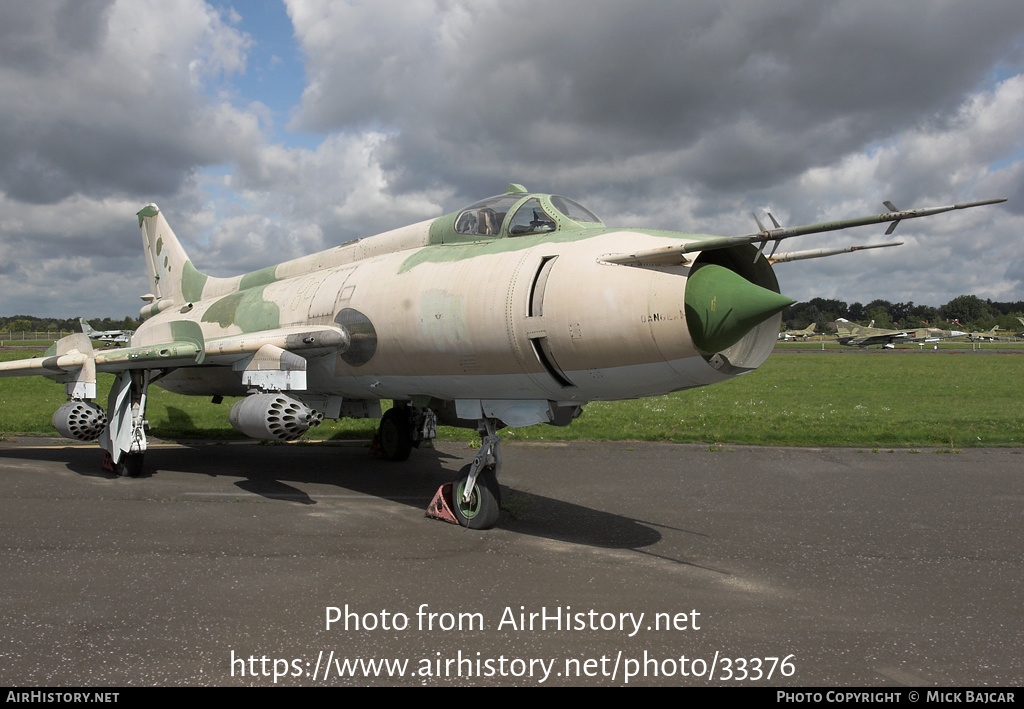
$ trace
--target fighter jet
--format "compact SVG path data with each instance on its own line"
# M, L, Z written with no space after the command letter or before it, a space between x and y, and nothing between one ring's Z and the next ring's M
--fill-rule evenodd
M64 437L99 441L114 468L126 475L139 474L146 446L145 404L151 383L177 393L215 397L243 396L229 411L233 427L258 439L293 440L326 418L380 417L376 446L386 460L405 460L415 446L435 436L438 422L478 430L483 442L469 470L455 481L451 495L456 519L468 528L491 528L499 517L501 456L497 429L538 424L568 425L588 402L645 397L720 382L755 370L772 353L783 309L794 301L782 295L769 261L780 241L796 236L920 217L1002 201L996 200L904 211L792 228L777 227L733 237L609 227L582 205L563 196L533 193L514 183L507 191L449 214L232 278L211 277L195 268L158 206L150 203L138 212L150 289L140 313L142 322L126 348L95 351L84 333L61 338L42 358L0 363L0 376L42 374L64 384L70 400L54 413L54 426ZM116 375L105 409L95 403L97 371ZM393 399L394 406L381 416L380 399Z
M107 330L101 331L93 329L85 319L80 317L79 320L84 334L88 336L90 340L95 341L104 342L109 346L112 344L129 344L133 330Z
M790 330L779 333L778 338L779 339L786 341L799 338L804 339L813 336L816 329L816 323L811 323L808 327L801 330Z
M836 319L838 343L845 346L866 347L873 345L881 345L885 348L892 349L897 343L936 342L949 338L963 336L968 333L954 330L947 331L936 328L921 328L905 330L894 330L857 325L843 318Z
M998 333L1000 326L996 325L988 331L984 332L972 332L967 335L971 341L994 341L1001 339Z

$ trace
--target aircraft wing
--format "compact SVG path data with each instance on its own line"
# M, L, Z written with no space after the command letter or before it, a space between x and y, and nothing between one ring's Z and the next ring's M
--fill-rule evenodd
M292 327L226 336L205 341L198 322L176 321L151 329L147 334L148 342L114 350L95 350L86 334L73 334L59 340L41 357L0 363L0 377L42 375L66 384L69 396L94 398L97 372L119 372L129 370L166 370L204 365L230 365L239 370L243 383L284 381L288 388L305 388L305 358L301 355L314 356L331 351L344 351L350 345L350 336L345 328L333 326Z
M891 234L897 224L902 220L924 217L945 212L1004 202L1006 198L1001 198L936 207L896 210L880 214L795 227L779 227L772 229L764 229L757 233L733 237L698 235L696 239L685 244L638 251L630 254L611 254L601 257L603 261L610 263L639 265L646 264L678 264L686 262L685 254L697 252L729 248L744 244L767 244L770 240L777 244L782 240L799 236L888 222L892 223L885 235ZM822 253L799 252L801 258L813 258L832 254ZM846 250L838 250L833 253L840 253ZM892 207L888 201L885 206ZM798 260L792 257L787 260Z
M108 351L95 351L90 338L85 334L73 334L59 340L45 352L42 357L0 363L0 376L23 376L37 374L59 378L82 369L88 365L101 372L113 372L127 370L201 365L204 361L205 349L201 329L197 323L183 321L170 324L160 329L149 343Z

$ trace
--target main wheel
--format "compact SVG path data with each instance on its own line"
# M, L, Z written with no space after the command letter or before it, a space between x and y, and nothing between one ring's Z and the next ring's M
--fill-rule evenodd
M408 414L404 409L393 408L385 412L381 419L378 432L382 457L387 460L398 461L408 460L413 445L411 423Z
M473 529L490 529L497 523L500 512L500 489L494 467L488 465L478 474L471 498L467 503L462 498L468 479L468 471L455 480L452 489L454 514L462 526Z
M117 467L118 475L125 477L138 477L142 472L143 461L144 457L143 453L123 454L120 462Z

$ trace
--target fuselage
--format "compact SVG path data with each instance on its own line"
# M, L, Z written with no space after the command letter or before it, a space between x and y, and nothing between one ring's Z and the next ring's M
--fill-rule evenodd
M772 350L780 316L769 317L722 352L700 351L687 323L686 287L692 271L704 264L699 253L685 264L633 266L604 262L601 256L679 243L689 236L681 233L609 229L601 225L490 239L446 240L442 231L452 218L441 217L233 279L211 279L202 285L202 298L152 316L138 330L132 344L146 344L148 333L185 319L201 326L208 353L204 366L177 370L160 381L162 387L181 393L207 395L245 395L230 357L216 356L217 339L279 328L335 325L352 333L349 349L308 357L307 392L356 399L431 397L438 399L528 399L578 403L647 396L714 383L758 367ZM713 252L713 261L777 293L772 267L749 246Z

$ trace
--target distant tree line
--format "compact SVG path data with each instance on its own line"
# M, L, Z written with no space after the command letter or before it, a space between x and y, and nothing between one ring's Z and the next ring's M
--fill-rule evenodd
M819 332L829 332L829 324L840 318L865 324L874 319L876 328L913 328L926 326L974 331L986 331L998 324L1002 330L1021 332L1021 324L1016 318L1024 315L1024 301L1008 302L996 302L981 299L973 295L962 295L937 308L913 303L894 303L884 300L875 300L865 305L858 302L850 304L840 300L817 298L795 304L783 311L783 324L788 329L802 329L813 323L817 323Z
M42 318L26 315L17 315L7 319L0 318L0 332L81 332L81 327L77 317L64 319L56 318ZM115 320L108 317L104 318L86 319L93 328L99 330L133 330L139 327L140 321L130 317L126 317L121 320Z

